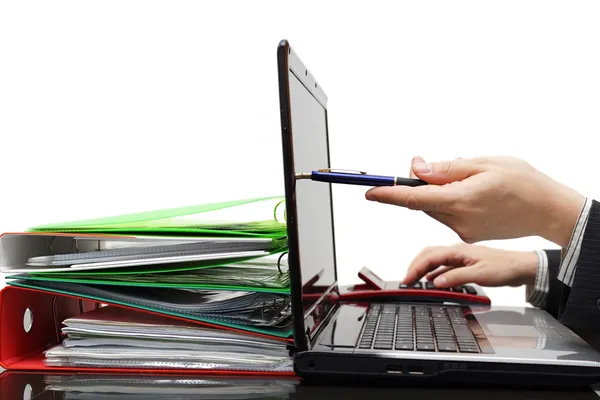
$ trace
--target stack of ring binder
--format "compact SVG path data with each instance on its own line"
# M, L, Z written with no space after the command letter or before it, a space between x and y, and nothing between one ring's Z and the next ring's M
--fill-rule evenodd
M287 238L283 197L270 197L240 200L40 226L21 233L4 233L0 238L0 269L8 284L0 293L0 363L7 370L43 371L187 373L191 371L205 373L293 375L293 364L286 347L293 343L289 277L287 265Z

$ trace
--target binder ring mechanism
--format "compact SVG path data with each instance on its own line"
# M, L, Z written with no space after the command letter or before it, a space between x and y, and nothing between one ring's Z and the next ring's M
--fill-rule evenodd
M49 255L54 255L59 254L54 251L54 242L56 238L56 236L52 236L50 239L49 246L48 244L49 251ZM80 253L79 244L77 238L73 238L72 252L76 253ZM102 250L100 248L100 240L98 240L98 250Z
M363 175L367 175L367 172L356 170L344 169L340 169L325 168L321 169L318 169L318 172L331 173L336 173L334 172L341 173L350 174ZM312 173L298 173L296 176L297 179L310 179L312 175Z
M287 252L283 252L279 257L277 261L277 267L279 271L280 274L283 274L281 267L281 263L283 258L289 253Z

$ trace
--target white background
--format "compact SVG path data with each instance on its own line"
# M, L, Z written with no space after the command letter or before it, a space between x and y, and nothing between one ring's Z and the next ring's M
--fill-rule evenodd
M333 166L406 176L412 155L423 155L428 161L495 154L523 157L543 171L591 197L598 197L596 138L600 126L600 3L593 1L441 1L395 2L169 1L96 1L3 1L0 6L0 231L19 231L38 224L231 199L283 193L276 50L279 39L287 38L328 94ZM362 187L335 187L335 211L341 283L356 281L357 271L365 264L386 279L401 279L410 261L424 246L455 243L459 239L452 231L420 213L366 202ZM487 289L496 304L524 304L524 288ZM556 247L538 237L487 244L512 249Z

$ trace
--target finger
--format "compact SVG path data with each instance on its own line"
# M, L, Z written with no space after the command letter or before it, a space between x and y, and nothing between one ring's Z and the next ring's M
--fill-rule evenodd
M485 277L485 269L474 266L468 266L461 268L454 268L438 276L434 281L434 286L441 288L445 288L472 283L484 285L486 284L486 280L489 281L489 277Z
M453 161L445 161L430 163L416 163L412 166L412 170L417 177L431 184L441 185L453 182L460 181L484 171L482 165L475 160L458 159Z
M446 266L442 266L427 274L426 275L426 279L429 281L434 281L435 278L440 275L446 272L455 267Z
M416 256L410 265L404 278L402 283L410 284L420 279L428 273L442 266L463 266L465 263L465 255L456 247L433 247L424 249L421 253Z
M410 178L416 179L417 177L412 168L413 165L419 163L425 163L425 161L422 157L418 156L414 156L411 162L411 167L409 172Z
M452 203L458 198L459 194L453 187L447 187L426 185L414 187L402 186L375 187L366 192L366 200L374 201L385 204L395 205L414 210L437 212L441 212L446 210L448 204Z

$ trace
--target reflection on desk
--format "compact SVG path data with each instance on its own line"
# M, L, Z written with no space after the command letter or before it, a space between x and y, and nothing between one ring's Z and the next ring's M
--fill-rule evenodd
M513 398L518 399L550 400L567 399L573 400L599 399L592 389L573 391L557 391L484 389L378 387L322 386L307 386L292 378L283 379L279 378L275 379L237 376L175 375L122 375L96 374L92 375L74 374L44 374L5 372L0 377L0 398L4 400L36 400L75 399L79 400L146 399L217 399L324 400L340 399L347 400L362 400L370 398L381 400L393 399L446 400L452 399L469 400L482 399L489 400Z

